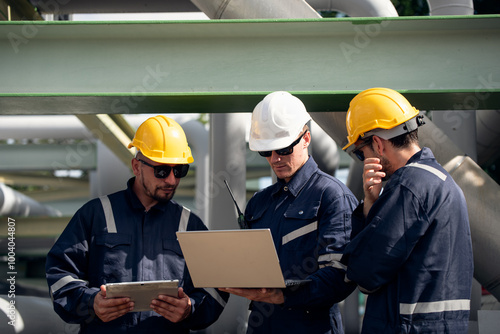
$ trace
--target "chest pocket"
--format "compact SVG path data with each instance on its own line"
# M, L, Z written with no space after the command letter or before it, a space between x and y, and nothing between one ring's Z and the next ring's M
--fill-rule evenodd
M318 213L320 204L317 200L317 202L308 203L303 205L293 205L284 213L285 221L283 228L282 246L291 247L295 249L302 249L309 248L314 249L316 245L318 225Z
M163 279L167 280L174 279L182 280L184 272L185 263L179 243L176 239L162 239L163 251L163 256L165 256L165 260L161 261L163 268L162 267Z
M270 223L261 222L261 219L267 209L267 206L261 206L250 215L246 215L245 217L245 221L246 221L250 228L268 228L268 226L266 226Z
M131 263L130 252L132 240L132 236L127 234L111 233L100 235L96 236L95 242L99 251L98 257L102 262L101 264L103 277L101 278L107 283L126 281L131 280Z

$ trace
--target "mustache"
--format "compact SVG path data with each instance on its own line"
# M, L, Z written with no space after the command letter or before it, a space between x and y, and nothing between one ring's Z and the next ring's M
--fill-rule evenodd
M161 190L172 190L176 189L176 186L174 185L172 186L160 186L156 187L156 189Z

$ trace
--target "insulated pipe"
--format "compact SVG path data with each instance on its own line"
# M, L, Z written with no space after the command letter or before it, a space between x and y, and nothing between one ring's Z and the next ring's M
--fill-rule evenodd
M450 15L473 15L474 13L473 0L455 0L451 2L448 0L428 0L429 12L429 16Z
M191 120L181 124L185 132L195 160L196 166L195 199L195 206L197 215L207 224L209 220L209 188L209 132L202 123L196 120Z
M397 17L398 14L394 6L390 0L352 0L348 1L342 0L306 0L315 10L320 10L339 11L353 17Z
M312 138L309 153L314 159L320 169L324 172L330 175L334 176L339 164L340 157L339 156L338 148L334 140L315 122L311 120L310 124L311 134Z
M498 255L500 247L499 228L499 217L500 211L497 204L500 200L500 186L493 181L469 156L457 156L444 165L444 166L463 191L467 201L470 220L473 249L474 263L474 276L496 299L500 301L500 258Z
M26 115L20 115L16 116L0 116L0 133L2 139L13 139L20 140L28 138L33 139L90 139L94 137L88 129L84 127L81 121L73 115L46 115L42 116Z
M9 216L28 217L39 216L60 217L62 213L57 210L48 206L40 204L40 203L19 192L18 192L2 183L0 183L0 216Z
M320 18L321 16L303 0L272 1L266 0L255 1L241 0L190 0L211 19L255 19L278 18Z

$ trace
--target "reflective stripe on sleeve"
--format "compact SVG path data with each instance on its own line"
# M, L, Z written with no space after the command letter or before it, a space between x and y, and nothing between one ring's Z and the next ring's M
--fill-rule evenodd
M319 268L323 268L328 266L332 267L346 271L348 267L340 262L343 254L338 254L328 253L330 254L325 254L318 257L319 267Z
M433 167L427 165L416 163L411 163L405 166L410 167L415 167L423 169L430 172L438 177L442 180L445 181L447 176L443 173L437 169Z
M180 220L179 225L178 231L181 232L187 231L187 229L190 213L191 212L189 208L183 207L183 211L182 211Z
M461 299L457 300L449 300L433 302L426 302L410 304L400 303L400 314L409 315L427 313L438 313L446 311L466 311L470 310L470 300L466 299Z
M286 235L282 237L282 245L283 245L293 240L306 234L314 231L317 230L317 221L314 222L309 224L289 233Z
M204 288L205 291L211 296L224 308L226 305L226 301L220 296L216 290L217 289L211 288Z
M106 224L108 233L117 233L117 231L113 213L111 205L108 196L101 196L99 198L102 204L105 216Z
M56 282L50 287L51 293L52 294L54 293L69 283L74 281L78 281L83 282L87 285L88 285L88 282L87 281L75 278L69 275L63 277Z

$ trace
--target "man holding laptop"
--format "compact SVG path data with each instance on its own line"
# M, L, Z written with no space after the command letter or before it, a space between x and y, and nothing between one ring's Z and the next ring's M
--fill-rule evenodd
M181 177L186 176L193 159L183 130L177 122L165 116L156 116L148 119L139 127L129 148L136 147L138 151L131 163L135 177L128 181L127 189L113 194L89 201L75 214L47 256L46 275L55 310L65 322L81 324L81 333L123 333L128 332L155 333L188 333L192 329L205 328L217 320L228 298L228 294L212 289L198 289L194 288L176 237L176 231L207 230L200 218L172 200ZM144 306L135 308L134 301L130 297L107 298L106 283L179 280L179 287L175 297L161 294L151 302L149 311L139 312Z
M282 289L265 287L248 289L230 288L223 290L252 300L250 316L248 322L248 333L344 333L337 303L346 298L354 289L356 285L344 283L345 272L340 260L351 233L351 214L358 203L351 191L337 179L321 171L308 152L311 136L307 124L311 119L302 102L287 92L273 92L264 98L253 110L249 147L267 159L278 179L276 183L256 193L246 206L245 219L251 229L270 229L285 279L304 280L308 283Z

